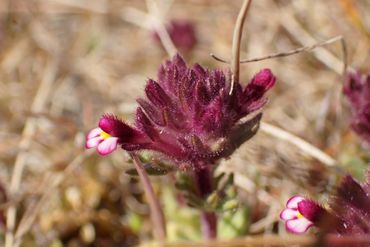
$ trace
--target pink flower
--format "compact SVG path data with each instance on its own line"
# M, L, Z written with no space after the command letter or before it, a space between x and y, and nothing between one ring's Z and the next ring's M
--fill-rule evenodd
M309 201L307 199L301 196L293 196L287 201L286 208L281 212L280 217L281 219L285 221L285 224L286 228L289 232L298 234L306 232L314 223L305 217L300 210L301 203L305 201ZM312 204L314 204L313 201Z
M307 199L301 196L294 196L288 200L286 207L280 214L280 218L285 221L286 229L290 232L298 234L306 232L313 224L321 233L333 233L341 235L355 234L356 235L366 235L370 233L370 170L367 173L367 182L360 184L353 179L350 175L347 175L336 189L335 194L329 199L327 209L325 209L315 202Z
M111 115L103 115L99 122L99 127L93 129L87 134L86 139L86 148L91 149L89 148L97 147L98 153L102 155L106 155L111 153L116 150L118 145L124 143L128 141L140 139L140 133L127 125L122 121L116 117Z
M86 148L90 148L97 147L98 154L105 155L112 153L115 149L116 151L118 141L118 137L113 137L107 133L102 130L102 129L98 127L90 131L87 136L86 141Z

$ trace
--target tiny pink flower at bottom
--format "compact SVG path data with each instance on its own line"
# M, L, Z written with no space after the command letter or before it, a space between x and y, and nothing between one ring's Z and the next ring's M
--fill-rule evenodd
M286 228L289 232L298 234L306 232L312 225L313 227L313 222L303 216L299 209L299 208L298 204L303 201L307 200L307 199L301 196L292 196L287 202L286 207L280 214L280 218L285 221L285 224Z
M98 154L105 155L112 153L117 147L118 139L117 137L113 137L107 133L102 130L100 127L94 129L89 132L86 138L86 148L91 149L89 148L97 147Z

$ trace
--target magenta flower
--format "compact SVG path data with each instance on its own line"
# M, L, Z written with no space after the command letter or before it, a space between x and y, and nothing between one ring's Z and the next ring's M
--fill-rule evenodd
M286 207L280 214L280 218L285 221L286 228L289 232L296 233L304 233L312 226L318 227L321 232L328 233L333 233L341 235L354 234L370 234L370 171L368 171L368 182L361 185L354 180L351 176L346 176L337 188L336 193L328 203L328 209L325 209L315 202L300 196L294 196L288 200Z
M362 139L370 148L370 74L363 75L358 72L351 71L347 73L347 77L346 81L344 85L343 91L350 103L350 108L352 113L351 126L352 128Z
M286 204L286 208L281 212L280 217L285 223L286 228L289 232L298 234L306 232L310 227L314 225L313 220L320 209L320 206L313 202L301 196L293 196L288 200Z
M163 154L182 167L204 168L207 164L212 164L220 158L229 156L238 146L255 133L256 127L260 119L260 115L253 117L248 121L239 121L243 118L253 112L258 110L266 103L265 92L273 86L276 80L269 69L265 69L258 73L243 90L240 84L236 82L233 95L229 95L230 83L225 74L219 70L207 70L197 64L190 69L179 55L168 61L159 69L157 81L149 79L145 89L146 99L138 99L139 106L136 112L135 127L131 127L114 117L109 115L103 116L99 123L100 129L93 130L88 136L88 147L98 146L98 152L104 154L111 152L119 145L127 151L141 150L146 149L156 151Z
M106 155L111 153L116 150L118 145L131 140L135 140L140 139L140 134L117 118L117 117L110 115L103 115L99 122L99 127L93 129L87 134L86 139L86 148L90 149L91 148L96 147L98 153L102 155Z
M340 234L370 234L370 169L367 173L367 182L360 184L354 180L351 176L346 176L342 182L339 186L335 195L329 203L330 207L335 215L340 219L337 223L335 227L336 232Z
M113 137L107 133L102 130L102 129L98 127L90 131L87 136L86 141L86 148L90 148L97 147L98 154L105 155L109 154L115 150L116 150L117 146L118 139L117 137Z
M197 43L197 39L194 25L190 22L186 20L171 20L169 24L166 27L168 33L172 41L176 47L177 48L182 52L186 54L190 52L194 47ZM155 31L153 36L156 42L160 43L160 40L158 35Z

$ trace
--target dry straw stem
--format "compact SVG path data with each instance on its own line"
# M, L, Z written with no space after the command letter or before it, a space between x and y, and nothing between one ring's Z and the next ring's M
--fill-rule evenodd
M231 57L231 70L232 74L230 92L229 91L230 96L233 93L234 83L239 81L240 58L240 46L242 35L244 23L249 9L252 2L252 0L245 0L242 6L237 19L234 30L232 46Z
M134 8L128 7L130 8L126 8L121 15L121 18L126 21L145 29L150 30L152 25L151 22L151 20L149 14L146 13L135 8Z
M300 23L296 19L292 13L288 13L288 11L281 11L282 15L281 21L284 28L299 42L303 45L306 45L310 43L315 43L316 39L312 37L312 35L306 31ZM340 75L343 73L343 69L346 65L346 48L344 48L344 62L339 59L326 49L320 47L313 51L316 58L328 67Z
M146 172L143 167L141 162L137 155L131 152L131 156L134 164L139 176L145 192L148 202L150 209L150 213L153 225L153 232L156 240L163 242L166 238L166 224L163 212L160 204L156 196L152 186L149 178Z
M223 240L203 241L184 243L145 243L139 246L144 247L154 247L158 246L165 247L192 247L197 246L218 247L231 246L235 247L242 246L290 246L294 245L307 246L311 246L317 243L318 239L314 237L310 236L287 235L283 236L273 235L266 235L262 236L248 237L243 238L228 240ZM328 235L324 238L324 242L329 246L342 246L350 244L362 244L364 247L366 244L370 244L370 235L361 236L363 235L355 236L346 236Z
M21 140L19 144L19 152L15 160L14 169L12 174L11 181L9 189L10 195L13 195L19 190L23 172L28 153L27 152L30 146L31 142L36 130L37 125L37 121L34 117L30 117L26 120L22 134ZM55 58L54 60L50 62L46 68L43 79L40 84L37 92L33 102L31 106L31 112L36 113L41 113L44 109L57 72L58 63ZM6 223L7 231L5 237L5 247L13 247L14 238L14 234L16 219L16 205L11 205L8 209L6 213Z
M164 48L170 57L172 57L178 52L170 37L163 22L162 14L159 10L157 3L153 0L147 0L146 2L149 14L143 12L134 8L126 8L121 17L123 19L138 26L149 30L154 29L157 33L162 44ZM170 2L166 8L167 9L169 8Z
M297 147L305 153L315 158L320 161L324 164L328 166L334 166L336 163L335 159L334 159L316 147L304 140L282 129L267 123L263 122L261 122L260 126L260 130L268 134L285 141L290 143L296 146Z
M63 5L74 8L90 11L90 12L98 14L107 14L108 12L107 6L106 5L106 1L91 1L71 0L47 0L50 2L54 2L58 4ZM41 0L44 1L46 0Z
M261 61L276 58L284 57L293 55L298 54L302 52L309 52L317 48L334 43L335 42L340 41L341 43L343 54L343 68L342 70L343 74L346 70L347 66L347 51L346 44L342 36L337 36L332 38L325 41L319 42L309 46L306 46L284 52L279 52L267 55L262 57L249 59L243 59L239 62L242 63L248 63ZM209 55L216 60L223 63L229 63L229 62L212 53Z
M156 32L157 32L160 39L166 51L169 55L171 57L175 56L177 52L177 50L170 37L163 22L160 11L157 4L155 0L146 0L147 5L151 18L154 23Z
M85 151L74 158L65 168L62 172L48 176L43 184L46 189L44 190L40 199L36 202L28 207L24 215L20 221L19 226L15 234L14 243L13 247L18 247L22 242L23 237L30 229L35 221L41 210L46 204L51 196L55 191L56 188L63 182L65 178L72 174L80 165L93 151Z

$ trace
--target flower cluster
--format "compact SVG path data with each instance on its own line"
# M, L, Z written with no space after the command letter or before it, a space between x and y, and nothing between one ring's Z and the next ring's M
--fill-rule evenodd
M328 209L324 208L317 203L301 196L294 196L288 200L286 207L280 214L280 218L285 221L286 228L289 232L296 233L304 233L312 226L318 227L321 231L343 235L348 234L370 234L370 170L368 173L368 181L362 185L358 183L350 176L346 176L338 187L335 196L328 202Z
M133 151L146 149L159 152L184 167L202 168L209 164L213 164L216 160L229 155L244 141L253 135L261 116L257 115L246 121L240 121L249 114L258 110L266 103L265 92L273 86L276 79L268 68L257 73L244 90L238 82L234 84L233 94L229 94L231 84L222 70L208 70L197 64L189 68L180 56L176 55L173 59L168 61L159 69L157 81L149 79L145 88L146 99L138 99L139 106L136 112L135 126L131 127L113 115L105 115L100 119L99 127L91 131L87 136L87 148L97 147L99 153L104 155L114 151L118 145L128 151Z
M370 74L363 75L358 72L352 71L347 74L346 81L344 85L343 91L349 101L352 114L351 126L354 131L370 146Z
M195 30L194 26L191 22L184 20L171 20L167 26L166 25L166 29L171 39L174 44L181 52L185 54L191 52L194 47L197 43L197 39ZM155 31L153 36L156 42L160 43L159 35Z

